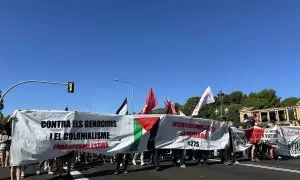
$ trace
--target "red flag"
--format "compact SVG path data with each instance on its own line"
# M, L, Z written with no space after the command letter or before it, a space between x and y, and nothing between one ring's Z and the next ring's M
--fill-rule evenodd
M177 114L176 110L176 106L170 101L172 100L167 100L167 114L171 114L176 115Z
M145 106L144 107L141 114L149 114L154 107L158 105L158 102L153 92L152 88L151 88L148 95Z

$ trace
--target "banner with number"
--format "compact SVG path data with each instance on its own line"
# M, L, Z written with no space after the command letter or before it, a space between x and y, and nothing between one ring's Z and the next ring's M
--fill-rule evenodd
M280 130L279 141L279 154L285 156L294 156L292 157L300 156L300 127L298 126L282 126L278 129Z
M13 128L11 150L11 165L23 165L62 156L72 151L80 151L110 155L127 152L140 152L157 148L196 149L208 150L221 149L225 148L228 144L229 136L228 130L229 128L228 124L212 120L199 119L180 116L166 115L142 115L130 116L108 115L93 113L72 112L64 111L52 111L33 110L29 111L15 111L13 118Z
M229 124L213 120L204 119L179 116L171 116L167 115L162 118L155 140L156 147L162 149L188 149L214 150L223 149L229 145Z
M226 148L229 144L229 132L230 124L213 120L173 115L145 115L125 116L90 113L59 111L49 111L34 110L30 111L16 111L12 117L13 120L11 152L11 165L23 165L62 156L72 151L79 151L111 155L119 153L134 152L141 152L146 150L161 149L184 149L207 150L217 150ZM269 128L265 129L257 127L244 130L240 130L235 128L231 128L231 135L234 152L243 151L249 147L254 143L265 143L275 147L279 143L279 154L287 156L300 156L300 127L289 127Z

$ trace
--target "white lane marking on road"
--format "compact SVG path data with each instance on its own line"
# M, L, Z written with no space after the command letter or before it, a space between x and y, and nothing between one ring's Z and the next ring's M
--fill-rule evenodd
M75 180L90 180L87 178L77 178L73 176L75 176L82 175L83 176L80 172L76 170L72 171L69 173L72 175L74 179ZM64 167L65 170L67 170L67 167Z
M240 163L242 164L237 164L243 166L254 167L258 168L267 169L279 171L289 172L296 173L300 174L300 171L299 170L295 170L289 169L281 168L266 166L251 164L244 164Z

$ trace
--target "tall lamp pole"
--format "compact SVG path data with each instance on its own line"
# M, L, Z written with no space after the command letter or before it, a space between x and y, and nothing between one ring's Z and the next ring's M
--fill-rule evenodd
M223 90L220 90L217 95L220 101L220 116L222 120L224 119L223 112L223 106L224 96L225 94L221 91ZM225 116L228 112L228 108L225 108ZM216 114L217 116L219 112L217 108L215 112Z
M134 112L134 82L132 81L125 81L117 79L114 79L115 82L118 82L131 85L132 87L132 116Z
M3 101L4 98L7 93L17 86L27 83L35 83L50 84L67 85L68 91L70 93L74 93L74 82L70 82L66 83L60 82L42 81L36 80L28 80L24 81L20 81L20 82L14 84L7 89L3 94L3 95L0 96L0 110L2 110L4 108Z

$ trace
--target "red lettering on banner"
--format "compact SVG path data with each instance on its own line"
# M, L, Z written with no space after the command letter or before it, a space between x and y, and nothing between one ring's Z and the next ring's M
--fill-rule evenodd
M300 136L300 131L298 130L289 130L286 132L284 132L284 136Z
M204 125L192 123L176 122L175 120L172 125L173 127L184 128L189 128L194 129L205 130L213 132L217 129L216 128L209 125Z
M103 149L108 148L108 143L106 142L99 142L101 143L85 144L55 144L53 148L56 149L62 150L73 149Z
M180 136L188 136L200 139L207 139L207 137L205 133L190 132L181 132Z

